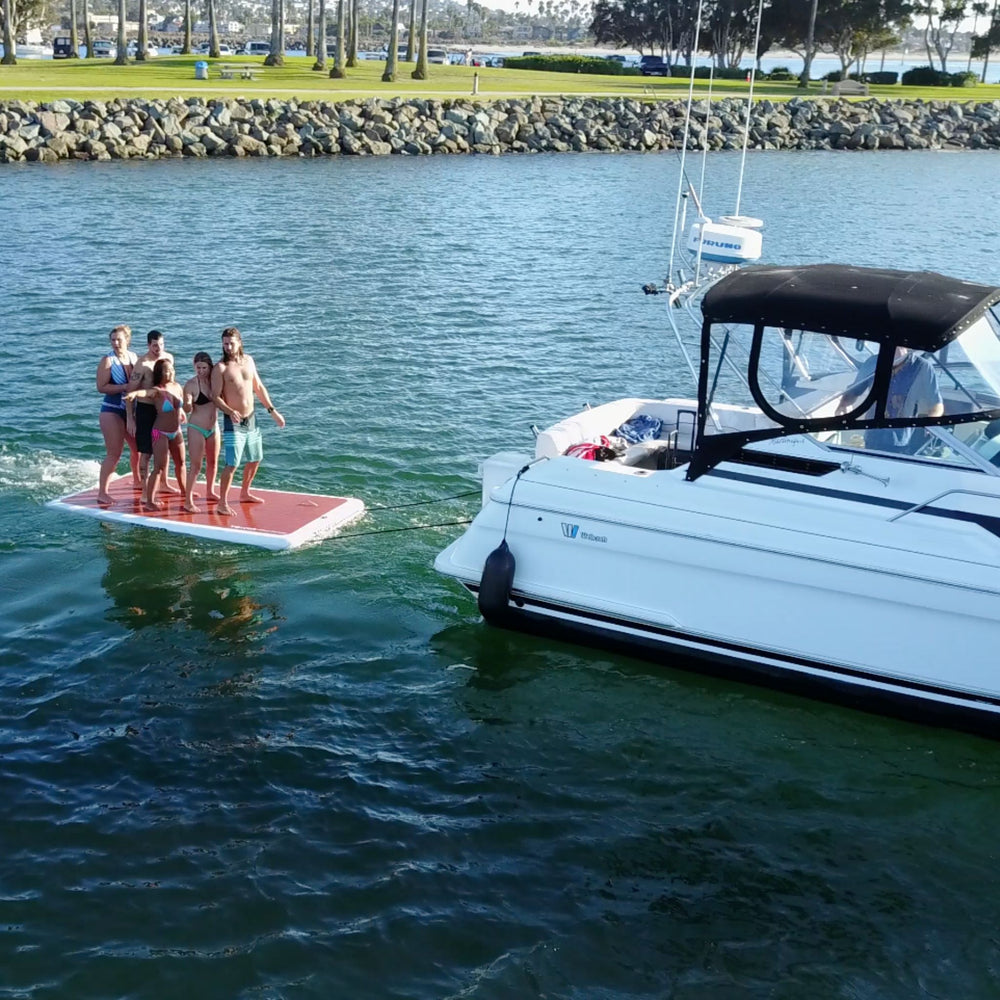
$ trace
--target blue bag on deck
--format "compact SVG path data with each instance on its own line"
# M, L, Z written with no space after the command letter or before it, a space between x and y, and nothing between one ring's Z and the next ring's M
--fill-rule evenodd
M627 421L612 432L614 436L621 437L630 444L634 444L659 438L662 425L662 420L643 414L638 414Z

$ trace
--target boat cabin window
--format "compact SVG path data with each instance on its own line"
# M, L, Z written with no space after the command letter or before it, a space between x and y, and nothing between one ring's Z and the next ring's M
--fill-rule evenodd
M864 406L871 394L871 378L879 348L877 343L861 339L839 337L807 331L764 328L756 371L757 385L768 406L783 417L791 420L812 419L833 416L847 408L854 409ZM853 398L846 395L850 389L856 394Z
M779 327L715 324L711 327L707 391L706 435L777 430L786 434L806 432L832 444L886 452L950 457L955 448L941 444L955 429L939 434L911 421L929 422L939 418L948 426L979 422L975 431L962 432L957 439L964 443L982 440L992 422L1000 408L1000 323L994 306L938 351L925 351L905 345L905 333L897 342Z
M712 328L709 376L707 434L774 429L796 424L795 430L808 430L810 422L835 416L848 387L857 382L863 366L870 362L873 366L880 344L862 339L838 337L809 331L765 327L757 340L752 327L739 324L727 324ZM867 392L857 405L871 404Z

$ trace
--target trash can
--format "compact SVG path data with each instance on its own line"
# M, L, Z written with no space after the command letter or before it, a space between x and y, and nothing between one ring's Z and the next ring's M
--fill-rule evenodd
M204 61L196 61L194 65L195 71L195 80L208 80L208 63Z

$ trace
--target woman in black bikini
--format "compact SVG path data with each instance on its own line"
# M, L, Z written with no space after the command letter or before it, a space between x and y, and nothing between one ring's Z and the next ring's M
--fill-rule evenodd
M183 406L188 418L188 440L190 464L187 479L187 488L184 510L194 514L199 511L193 502L193 490L204 459L206 472L206 499L219 500L215 487L221 443L217 425L217 409L211 396L211 376L213 363L209 353L199 351L194 357L195 376L185 384L183 392Z

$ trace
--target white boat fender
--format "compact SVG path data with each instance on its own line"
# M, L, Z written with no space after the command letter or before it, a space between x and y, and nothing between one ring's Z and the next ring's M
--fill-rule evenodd
M489 624L500 623L507 613L516 564L514 556L504 538L497 548L492 551L485 561L478 594L478 607L484 618Z

